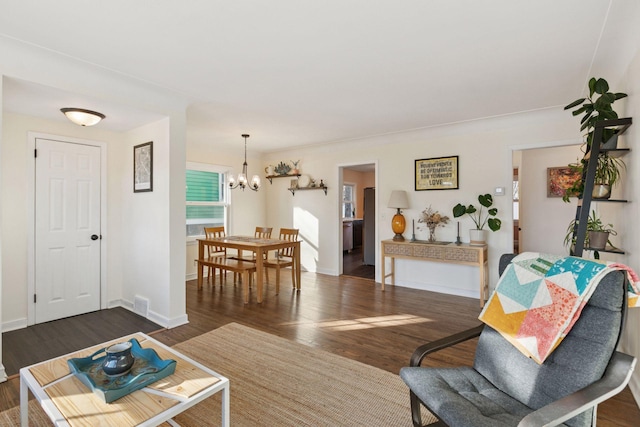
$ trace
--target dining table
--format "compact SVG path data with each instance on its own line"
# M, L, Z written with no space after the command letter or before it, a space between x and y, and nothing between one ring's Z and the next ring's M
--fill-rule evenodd
M300 289L301 278L300 241L296 240L291 241L287 240L258 238L251 236L236 236L233 235L229 236L207 239L197 239L199 244L198 253L198 259L205 259L205 248L208 246L223 247L229 249L234 249L238 251L238 258L242 258L242 251L252 252L255 254L256 270L257 296L257 302L261 303L263 299L263 289L264 263L265 255L270 251L275 251L289 247L293 247L294 251L293 264L295 281L294 288L299 291ZM198 262L197 281L198 290L202 287L204 272L204 264Z

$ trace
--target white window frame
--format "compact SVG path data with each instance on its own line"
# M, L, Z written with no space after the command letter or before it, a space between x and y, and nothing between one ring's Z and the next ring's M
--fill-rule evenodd
M229 210L231 203L230 189L225 187L223 193L224 196L223 200L218 202L190 202L185 200L185 206L224 206L224 224L225 230L229 230ZM230 168L226 166L203 163L195 162L186 162L186 170L195 170L207 172L218 173L224 176L224 182L220 185L225 185L228 181L228 176ZM186 236L185 235L187 242L194 242L198 239L204 237L204 234L200 235ZM193 224L197 224L196 220L188 220L187 218L185 225Z
M343 215L343 219L355 219L355 212L357 207L356 198L357 184L349 182L343 182L342 200L341 201L342 207L341 211ZM348 186L352 187L352 198L349 202L344 200L344 186ZM344 216L345 208L345 203L351 203L354 212L352 216L348 217Z

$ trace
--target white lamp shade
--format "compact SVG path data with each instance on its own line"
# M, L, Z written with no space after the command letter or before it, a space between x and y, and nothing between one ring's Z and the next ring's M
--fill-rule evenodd
M390 198L388 204L388 208L400 209L404 209L409 208L409 204L407 195L406 191L400 190L393 190Z
M76 108L62 108L61 110L69 120L78 125L83 126L92 126L98 123L105 118L105 115L94 111Z

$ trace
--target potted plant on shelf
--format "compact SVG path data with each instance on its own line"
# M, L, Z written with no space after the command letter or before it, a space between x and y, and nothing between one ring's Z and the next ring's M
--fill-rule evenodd
M608 245L613 246L609 239L610 236L616 236L617 234L612 224L605 224L593 209L587 220L587 225L584 246L589 249L594 250L594 256L597 260L599 256L598 250L604 250ZM569 247L571 254L576 242L575 230L577 230L578 221L574 218L569 224L564 240L564 245Z
M625 169L626 165L621 158L611 156L606 152L601 152L599 156L594 177L594 187L592 193L593 199L608 199L611 194L611 189L620 181L621 170ZM584 184L582 178L576 180L570 188L568 188L563 196L564 202L569 202L571 196L581 198L584 188ZM577 171L581 177L587 162L583 160L568 165L573 171Z
M582 197L584 187L583 182L585 169L588 164L588 157L593 141L596 123L604 120L617 119L619 115L613 110L612 105L616 100L626 97L626 93L615 93L609 92L609 84L604 78L593 78L589 79L589 97L578 99L564 107L565 111L579 107L572 112L573 117L582 114L580 131L586 131L585 137L585 156L577 163L568 165L574 170L578 170L583 178L578 180L567 190L563 199L567 203L572 196ZM625 165L620 159L609 156L607 152L601 150L599 154L594 183L594 190L592 194L593 198L608 198L612 187L620 177L620 169ZM618 129L604 128L600 143L602 148L616 148Z
M476 227L475 229L470 229L470 245L484 245L486 242L486 230L483 230L486 224L493 232L498 231L501 227L501 220L496 217L498 209L493 206L493 198L489 193L478 196L479 208L476 208L473 204L465 205L458 203L453 209L453 215L455 219L466 214L472 219Z
M600 121L618 118L618 114L613 110L612 105L616 100L626 97L627 94L609 92L609 86L607 81L602 78L593 78L589 80L589 97L578 99L564 107L565 110L581 107L572 112L573 117L583 114L581 121L581 131L587 130L585 142L589 150L593 141L593 137L596 123ZM617 131L614 129L604 129L601 144L617 138Z

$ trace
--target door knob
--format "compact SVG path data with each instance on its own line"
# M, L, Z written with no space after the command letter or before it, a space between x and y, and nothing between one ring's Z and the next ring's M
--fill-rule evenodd
M100 237L98 235L94 234L92 235L91 236L91 240L96 240Z

